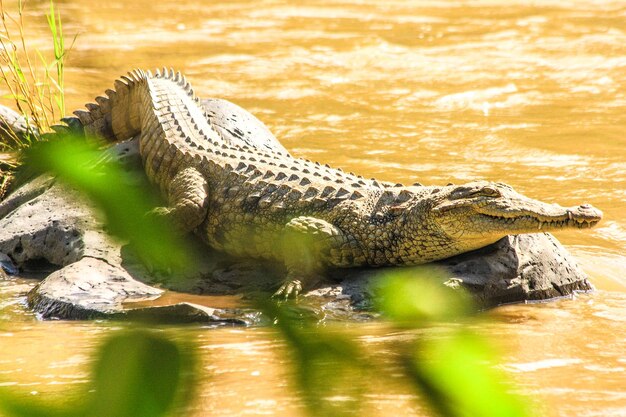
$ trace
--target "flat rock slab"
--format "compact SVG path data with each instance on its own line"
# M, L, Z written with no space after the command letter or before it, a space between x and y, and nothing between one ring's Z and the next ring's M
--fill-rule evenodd
M37 313L44 317L83 319L98 318L117 313L123 310L122 303L153 300L159 297L163 291L136 280L119 266L113 265L101 259L85 256L79 260L53 272L31 290L28 295L28 303Z
M183 302L170 305L127 309L113 316L117 319L137 321L152 322L163 324L202 323L209 323L217 326L230 325L241 325L246 326L256 324L261 321L260 313L249 309L218 309L192 303Z

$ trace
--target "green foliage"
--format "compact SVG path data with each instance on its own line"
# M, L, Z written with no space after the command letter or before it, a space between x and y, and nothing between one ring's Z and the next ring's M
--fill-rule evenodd
M13 417L162 417L182 410L189 401L193 392L195 357L189 347L172 341L157 333L140 330L133 330L112 336L103 344L97 353L91 385L80 402L61 406L31 399L26 401L17 396L6 391L0 391L0 411L5 415Z
M51 37L54 59L50 62L40 50L34 51L39 58L38 62L31 59L33 52L27 45L25 37L24 6L22 0L17 0L17 12L10 12L5 8L4 1L0 0L0 81L7 93L1 97L12 100L24 121L24 131L11 129L11 124L4 120L0 120L2 128L0 132L0 152L10 152L11 154L0 155L0 200L8 192L12 184L14 171L20 164L18 156L20 150L27 148L42 138L41 133L49 131L52 123L65 114L65 91L64 87L65 61L70 48L66 50L60 13L55 11L54 2L50 0L49 12L46 16Z
M194 266L193 250L162 219L147 214L152 208L152 194L144 187L137 186L135 178L94 146L79 138L66 137L58 140L39 143L26 151L24 159L26 165L35 174L49 172L81 192L93 202L104 214L108 232L121 238L130 240L140 258L151 268L164 271L174 271L178 274Z
M411 347L401 352L399 361L411 385L417 389L438 415L445 417L520 417L530 415L523 399L512 393L513 386L506 382L506 376L494 369L497 357L486 341L462 327L448 329L446 336L417 338ZM427 268L417 268L383 276L380 285L380 307L387 315L392 325L402 328L421 328L452 320L467 322L469 316L475 309L466 295L459 289L455 289L442 285L447 279L439 271Z
M436 414L445 417L521 417L529 415L522 399L514 395L504 376L492 367L498 360L487 343L461 326L469 321L475 310L469 300L460 290L443 285L448 278L432 268L401 269L384 275L378 285L380 296L379 309L384 312L390 326L403 331L428 328L446 323L444 335L417 338L408 346L398 346L394 356L407 384L420 394ZM343 333L318 324L307 310L291 303L276 304L268 301L258 302L260 309L273 320L291 355L297 391L311 416L338 417L357 415L370 379L389 377L380 362L369 358L360 345ZM143 216L149 210L148 197L141 188L127 186L132 180L127 173L114 163L102 161L102 152L77 139L42 143L30 149L26 163L40 171L50 171L85 194L105 213L110 232L138 242L143 251L158 260L173 256L180 247L164 226L153 222L154 218ZM180 375L184 368L179 348L151 339L151 335L141 335L107 343L100 353L94 381L96 396L87 406L92 416L163 415L176 396L173 392L180 383L189 393L190 387L166 375ZM35 411L21 404L8 401L3 407L10 416L32 416ZM47 408L45 416L57 416L56 411ZM158 362L159 373L149 365Z
M96 394L88 405L87 415L107 417L129 417L133 416L156 417L167 415L178 401L178 405L186 403L191 397L193 390L193 357L186 348L152 332L135 330L111 338L101 347L94 370L94 387Z
M529 415L523 399L512 393L513 386L506 382L506 377L493 367L498 358L485 340L452 322L468 323L476 310L467 295L460 290L446 286L447 278L441 271L431 268L411 268L385 273L377 285L380 295L378 307L384 313L389 325L404 331L443 325L445 334L434 337L417 337L407 346L399 343L385 359L397 358L396 379L392 382L397 384L397 374L401 373L407 386L413 388L430 406L435 414L444 417L521 417ZM392 378L387 373L384 361L369 358L360 345L346 335L315 324L306 310L292 303L276 304L261 302L260 307L267 316L273 318L277 329L286 342L293 361L296 386L309 414L314 417L360 415L359 406L368 387L365 381ZM333 402L328 399L342 397L345 401Z
M64 82L64 61L66 53L63 34L61 17L60 13L55 14L54 2L50 0L50 11L46 16L52 37L53 43L54 61L52 66L56 69L56 79L49 74L49 66L42 57L42 62L46 70L46 77L56 88L57 92L52 95L56 103L61 115L65 115Z
M0 411L1 415L9 417L82 417L81 413L74 407L61 407L57 405L42 401L34 401L33 399L25 400L20 396L10 393L5 389L0 392Z
M433 408L442 416L475 417L517 417L528 416L526 406L522 398L512 393L513 387L506 382L505 376L494 368L496 356L486 341L476 335L464 330L459 330L442 339L433 339L416 343L413 355L406 360L406 369L415 386L420 388Z
M362 396L365 390L364 380L369 365L359 346L345 334L331 331L315 324L306 310L290 303L282 304L261 301L256 304L266 316L273 318L277 330L286 343L293 363L295 380L298 393L311 416L328 417L337 417L359 415L359 408L363 401Z
M399 269L393 272L386 273L380 277L380 289L376 307L398 326L414 328L430 324L435 321L446 320L454 320L471 315L476 310L467 295L462 291L443 285L449 279L442 270L432 267L416 267L407 269Z
M399 346L396 350L397 364L409 386L422 396L436 414L445 417L522 417L528 415L522 400L513 394L504 377L493 369L496 357L484 341L458 326L446 326L447 334L434 338L417 338L407 347ZM319 325L307 310L291 303L276 304L268 301L258 302L259 308L272 319L292 358L297 391L311 416L338 417L357 415L370 379L388 377L380 362L367 357L361 346L345 334ZM174 255L180 247L164 226L152 222L157 219L143 215L149 210L148 197L141 188L127 186L133 180L116 164L102 160L102 152L80 140L65 139L38 144L27 153L27 164L39 171L50 171L85 194L105 213L109 231L137 242L145 254L158 261ZM176 355L176 348L164 342L160 344L144 335L107 343L100 354L94 381L97 396L87 405L92 415L124 416L129 415L153 416L162 415L174 399L174 383L148 365L156 362L164 374L179 375L183 367ZM428 268L401 269L384 275L378 285L380 296L379 309L384 312L391 326L403 330L419 329L450 322L466 323L475 310L467 297L459 290L442 284L448 279L441 272ZM22 416L20 409L13 407L11 415ZM126 396L135 399L132 403L125 401ZM112 386L106 381L117 381Z
M24 7L22 0L17 0L17 17L5 9L4 2L0 0L0 79L8 92L4 97L13 100L18 111L24 118L26 125L26 134L17 134L11 131L3 132L5 141L0 143L0 150L14 151L26 148L41 137L40 133L49 131L52 124L65 114L64 79L66 58L71 47L66 50L60 13L56 12L53 1L50 0L49 12L46 16L51 37L54 58L50 61L40 50L33 51L28 48L25 36ZM39 64L31 58L34 53L39 57Z

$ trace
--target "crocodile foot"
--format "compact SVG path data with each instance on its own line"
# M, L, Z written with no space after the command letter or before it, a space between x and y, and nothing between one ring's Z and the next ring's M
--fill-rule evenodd
M302 291L302 283L300 280L294 279L295 280L287 279L281 286L273 295L272 297L277 298L282 298L286 299L293 298L297 298Z

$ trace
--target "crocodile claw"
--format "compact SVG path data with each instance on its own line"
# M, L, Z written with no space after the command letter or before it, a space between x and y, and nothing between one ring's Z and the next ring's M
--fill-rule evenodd
M286 299L293 298L297 298L302 291L302 284L300 280L288 280L283 283L279 289L273 294L272 298L282 298Z

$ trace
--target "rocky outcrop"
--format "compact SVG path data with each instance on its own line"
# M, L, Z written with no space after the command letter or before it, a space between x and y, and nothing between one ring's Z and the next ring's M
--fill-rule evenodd
M476 251L460 255L415 269L416 279L422 279L430 266L438 271L432 277L441 277L441 284L465 289L472 295L480 308L493 307L501 304L540 301L569 296L577 292L593 291L593 286L570 254L550 233L506 236L494 244ZM343 269L330 271L325 279L303 295L309 305L324 316L335 319L359 319L370 316L373 301L377 296L377 279L399 268L359 269ZM270 293L284 272L273 269L271 265L259 263L226 261L193 282L183 290L200 294L230 294L262 292Z
M128 256L123 244L106 235L97 209L75 192L53 178L41 176L22 186L0 204L0 254L0 264L9 274L16 265L26 271L33 263L45 263L49 268L49 274L29 292L28 303L42 318L80 319L110 317L171 322L199 321L220 324L253 324L261 320L257 312L247 309L218 309L187 303L164 306L150 306L150 301L158 298L167 289L162 284L158 288L151 284L151 275ZM445 284L467 288L483 306L538 300L570 295L575 291L588 291L594 288L569 253L549 233L505 237L493 245L436 263L448 273ZM260 292L268 298L284 275L284 271L269 263L235 260L205 248L208 260L194 276L172 282L172 289L209 295L242 294L246 296ZM303 295L304 302L318 318L361 320L371 316L371 299L376 296L376 278L382 269L343 269L329 272L328 276ZM221 106L214 101L211 110L224 135L231 135L233 140L262 141L264 147L271 147L278 143L264 125L244 110L230 104ZM115 145L110 152L126 164L140 172L135 141ZM244 118L251 128L247 129L239 124ZM141 301L141 307L131 307Z
M220 310L189 304L165 307L147 307L145 301L156 299L163 293L163 288L151 287L148 273L123 254L122 245L103 232L97 210L73 191L51 178L40 177L19 189L0 205L0 250L18 266L27 268L31 262L44 262L55 269L28 294L29 305L44 318L80 319L105 317L150 319L162 321L196 321L234 324L250 324L258 321L258 316L250 310ZM546 299L570 295L575 291L589 291L593 288L586 276L563 246L550 234L508 236L495 244L477 251L458 256L436 263L447 271L448 281L465 288L484 306ZM235 260L213 253L214 262L207 262L207 267L182 282L175 280L177 290L210 295L265 293L269 297L284 272L267 263ZM382 269L331 270L327 281L319 283L302 297L322 318L357 320L369 317L369 308L376 293L375 279ZM136 301L143 301L141 309L129 307Z
M459 279L461 284L472 293L480 304L489 306L526 301L538 301L567 296L575 292L593 290L593 286L572 256L558 241L554 236L548 233L507 236L494 244L470 253L463 254L440 262L453 278Z
M588 204L565 207L528 198L504 183L477 181L456 185L406 186L402 184L369 179L315 162L283 154L277 150L268 152L266 141L252 147L240 144L247 126L233 123L234 119L215 118L215 125L208 123L206 113L201 113L190 85L182 74L169 70L152 73L137 69L114 82L116 91L108 90L85 110L75 111L85 133L114 142L136 135L140 136L140 152L146 176L152 184L157 184L164 203L151 212L151 217L171 223L179 232L195 234L212 247L229 254L282 262L286 270L284 281L274 295L287 298L295 297L316 278L318 272L329 268L380 267L422 264L448 258L493 243L508 235L570 229L587 229L596 225L602 218L602 212ZM219 126L225 120L231 128Z

